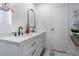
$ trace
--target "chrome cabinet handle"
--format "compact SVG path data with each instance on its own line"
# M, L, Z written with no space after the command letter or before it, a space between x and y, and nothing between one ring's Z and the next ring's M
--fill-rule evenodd
M31 45L33 46L37 43L35 42Z
M35 54L36 50L34 50L32 54L33 56Z

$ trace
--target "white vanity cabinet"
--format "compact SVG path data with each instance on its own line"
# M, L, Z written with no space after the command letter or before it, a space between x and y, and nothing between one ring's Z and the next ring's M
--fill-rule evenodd
M17 43L18 42L12 42L4 40L0 40L0 55L5 56L39 56L43 50L44 47L45 49L45 44L46 34L47 33L44 32L40 33L36 35L36 32L34 36L29 36L31 37L27 39L25 38L26 39L22 41ZM22 39L21 38L21 40L22 40Z
M41 34L36 36L32 38L31 38L29 42L24 44L23 44L22 48L23 46L23 55L27 56L28 54L30 56L35 55L39 56L41 53L43 49L44 47L45 49L45 36L46 38L45 33L43 33Z

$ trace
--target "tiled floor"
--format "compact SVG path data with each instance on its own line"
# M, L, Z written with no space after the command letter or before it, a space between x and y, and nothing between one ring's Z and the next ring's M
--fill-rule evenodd
M66 54L61 52L51 51L46 51L44 55L45 56L66 56Z

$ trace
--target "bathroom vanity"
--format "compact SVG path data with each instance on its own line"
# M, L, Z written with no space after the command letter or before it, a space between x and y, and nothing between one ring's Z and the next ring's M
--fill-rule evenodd
M0 38L0 56L39 56L42 52L45 47L45 46L46 32L40 32L36 33L33 33L25 34L22 36L16 36L4 37Z

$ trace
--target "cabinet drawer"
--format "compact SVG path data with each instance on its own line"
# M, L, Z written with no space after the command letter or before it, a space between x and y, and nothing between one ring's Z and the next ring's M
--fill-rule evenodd
M43 49L42 43L36 50L37 50L35 54L35 56L40 56L41 53Z
M25 55L23 56L32 56L36 53L36 49L31 49L23 54Z
M30 49L37 45L39 42L36 40L33 41L25 44L24 43L23 50L24 51L29 50Z
M45 44L45 42L44 38L40 38L39 42L41 43L39 44Z
M37 54L38 53L38 54L39 56L41 52L42 46L42 44L39 45L35 48L31 54L32 56L36 56ZM39 54L38 52L40 51L40 52Z
M36 56L37 54L37 56L41 54L41 50L43 48L42 45L43 44L39 45L38 45L32 49L28 50L30 51L25 51L24 54L26 56ZM39 51L40 53L38 53Z

